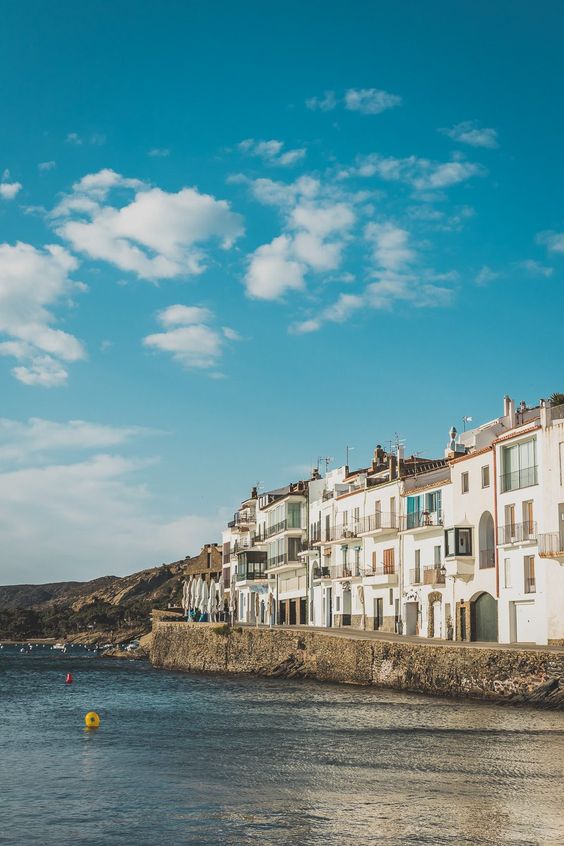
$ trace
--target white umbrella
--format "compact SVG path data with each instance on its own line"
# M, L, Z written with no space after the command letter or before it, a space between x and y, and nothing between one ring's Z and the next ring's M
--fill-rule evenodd
M199 610L200 606L203 583L201 575L197 579L195 584L194 595L194 599L193 610Z
M217 598L217 588L215 580L211 579L209 588L208 611L210 619L211 620L215 621L216 614Z
M224 585L224 577L222 573L217 586L217 607L219 612L223 613L224 609L224 592L225 594Z
M189 596L188 601L190 610L193 610L195 608L196 598L197 580L195 576L192 576L191 578Z
M202 584L199 609L202 614L207 611L207 606L209 593L209 589L207 581L203 579Z
M358 586L357 591L358 598L360 602L362 610L361 623L362 630L366 629L366 614L365 603L364 586Z
M184 611L186 613L187 603L187 597L189 590L189 585L187 580L185 579L183 583L182 595L182 599L181 604Z

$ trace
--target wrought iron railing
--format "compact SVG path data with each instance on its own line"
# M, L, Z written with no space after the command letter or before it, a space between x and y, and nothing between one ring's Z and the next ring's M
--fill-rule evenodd
M344 540L358 537L360 522L360 520L345 525L345 524L334 525L329 528L329 533L325 532L325 541L333 541Z
M426 566L423 570L423 583L426 585L445 584L445 574L440 567Z
M391 530L399 528L399 519L397 513L393 513L377 511L373 514L368 515L361 519L359 525L359 533L367 533L376 532L382 530Z
M538 535L539 554L544 557L560 556L564 556L564 532L561 534L557 532L553 532L549 533L542 533Z
M522 523L506 524L498 527L498 541L500 545L524 542L529 541L534 541L537 536L537 524L533 521L527 521Z
M538 468L536 465L500 475L500 489L502 493L527 487L538 484Z
M397 571L395 566L395 562L389 562L385 563L376 565L369 565L364 568L363 575L366 576L371 576L394 575Z
M405 531L410 531L418 528L438 526L443 526L443 519L442 510L432 511L423 510L409 513L403 517L402 524L402 529Z

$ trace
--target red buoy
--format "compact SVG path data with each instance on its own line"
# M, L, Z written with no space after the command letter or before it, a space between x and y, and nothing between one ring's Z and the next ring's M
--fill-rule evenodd
M73 678L71 673L70 672L66 674L66 677L65 684L70 684L73 682Z

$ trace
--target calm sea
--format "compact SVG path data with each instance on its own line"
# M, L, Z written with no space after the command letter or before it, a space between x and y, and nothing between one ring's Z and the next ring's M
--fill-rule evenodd
M188 675L153 670L144 663L97 658L76 648L64 656L40 647L23 656L13 646L0 650L0 840L1 844L165 846L176 844L265 844L269 846L320 844L545 844L564 844L562 807L563 717L558 714L458 702L367 689L265 679ZM92 708L99 712L103 725L96 731L83 730L83 715ZM73 686L63 684L68 670L75 674Z

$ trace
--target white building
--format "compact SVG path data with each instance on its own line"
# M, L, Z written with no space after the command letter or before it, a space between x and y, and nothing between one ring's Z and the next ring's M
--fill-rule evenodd
M241 622L326 627L349 627L431 638L547 644L564 642L564 406L543 401L536 407L518 406L506 396L502 416L459 435L453 427L443 459L405 457L400 447L392 455L377 446L370 466L352 472L345 466L328 471L323 478L316 470L308 480L247 499L224 534L224 565L230 559L238 600L238 618Z

